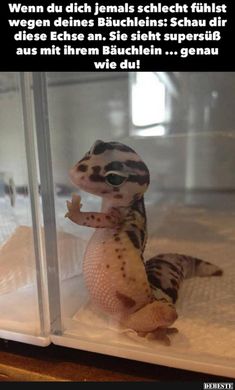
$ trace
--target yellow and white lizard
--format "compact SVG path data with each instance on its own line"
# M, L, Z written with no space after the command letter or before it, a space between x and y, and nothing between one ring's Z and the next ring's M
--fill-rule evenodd
M179 288L184 278L196 275L201 276L221 275L222 271L217 266L193 257L179 254L160 254L144 262L143 255L147 237L146 217L143 194L147 190L150 178L148 168L137 153L130 147L118 142L105 142L98 140L90 150L70 171L70 177L73 183L81 189L89 193L102 197L102 207L101 212L81 212L80 196L73 194L71 202L67 201L68 210L66 217L79 225L91 227L96 229L88 244L83 261L83 273L86 285L92 302L104 312L119 320L121 324L142 334L163 332L167 339L167 333L173 333L174 328L169 328L178 317L174 305L177 299Z

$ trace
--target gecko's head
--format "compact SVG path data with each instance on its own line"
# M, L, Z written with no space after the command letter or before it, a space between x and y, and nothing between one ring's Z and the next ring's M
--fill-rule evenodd
M136 200L141 198L149 185L149 171L147 167L136 152L130 147L118 142L104 142L99 140L95 142L89 151L70 171L70 178L74 184L83 190L92 194L100 196L110 201L117 206L127 205Z

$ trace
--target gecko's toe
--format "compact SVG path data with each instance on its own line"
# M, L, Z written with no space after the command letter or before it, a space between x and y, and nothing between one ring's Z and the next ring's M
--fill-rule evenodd
M177 328L173 327L171 328L167 328L167 333L168 335L173 334L175 334L179 332Z
M72 201L78 203L80 203L81 199L81 197L75 193L72 193Z
M70 201L66 201L66 203L68 210L71 210L72 206L72 203Z
M144 332L138 331L137 334L139 337L146 337L147 333L148 332Z
M147 340L155 340L166 346L170 346L171 345L171 341L167 334L167 328L157 328L156 330L148 334L147 338L149 339Z
M178 333L178 329L174 327L170 328L160 327L154 331L148 334L147 337L148 340L156 340L162 344L166 346L170 346L171 344L171 339L167 336Z

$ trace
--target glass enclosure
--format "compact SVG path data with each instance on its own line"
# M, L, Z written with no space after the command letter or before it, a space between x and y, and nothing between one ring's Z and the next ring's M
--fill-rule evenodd
M39 182L37 170L34 140L33 135L33 124L31 94L31 80L26 76L15 73L0 73L0 132L1 136L0 149L0 287L0 337L42 345L47 345L49 341L48 336L49 328L45 302L46 285L43 279L43 248L40 218Z
M0 73L0 245L0 337L42 345L51 343L153 363L233 377L235 362L235 268L234 264L235 242L235 112L234 108L235 90L235 73L160 72L134 73L120 72ZM74 223L65 216L67 209L66 202L70 201L73 193L81 195L83 212L99 212L101 208L101 197L89 194L72 184L69 173L72 167L86 155L96 140L120 142L134 149L141 157L150 171L150 184L145 196L148 235L144 256L144 261L158 254L176 253L203 259L223 269L223 276L202 277L198 276L184 280L175 305L179 317L173 324L179 331L169 336L170 345L121 325L114 321L112 317L97 309L93 303L84 280L83 264L85 252L95 229ZM96 165L96 183L101 179Z
M234 375L235 352L235 302L234 298L235 208L235 134L234 125L235 73L185 73L175 72L131 73L106 72L60 73L47 73L48 104L53 180L55 191L55 208L58 250L61 323L52 336L52 341L58 344L161 364L224 375ZM140 155L150 170L150 186L144 197L147 215L148 239L144 254L145 260L160 253L179 253L203 259L219 266L224 272L222 277L197 277L185 280L176 303L178 318L175 324L179 332L171 336L171 346L162 345L159 341L140 336L136 333L115 325L111 318L93 307L83 279L82 264L85 251L94 229L72 223L66 216L66 201L70 200L73 192L81 195L83 211L100 211L101 199L78 189L70 182L69 171L85 154L97 140L116 141L129 145Z

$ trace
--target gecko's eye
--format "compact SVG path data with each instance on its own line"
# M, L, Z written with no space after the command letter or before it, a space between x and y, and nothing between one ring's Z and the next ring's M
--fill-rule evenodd
M106 183L110 185L115 187L119 186L124 183L127 179L127 176L112 172L110 172L106 174L105 179Z

